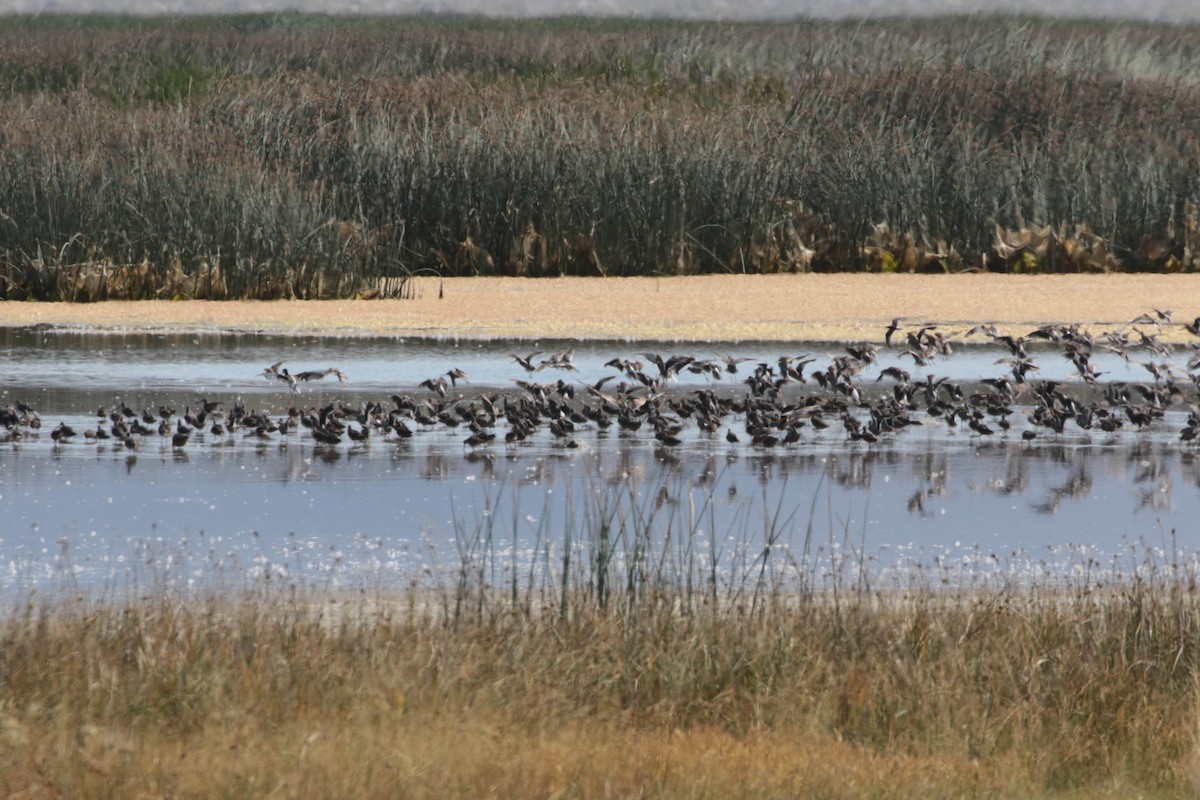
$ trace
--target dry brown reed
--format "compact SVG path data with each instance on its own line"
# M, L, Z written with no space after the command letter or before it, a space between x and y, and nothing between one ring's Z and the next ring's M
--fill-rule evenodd
M403 295L413 274L618 275L829 270L1072 272L1128 270L1193 271L1197 264L1200 143L1195 67L1200 38L1195 28L1037 21L1007 18L752 25L576 20L500 23L432 18L343 21L284 15L191 21L9 19L0 28L0 106L4 155L0 169L0 297L79 300L157 297L256 298Z
M475 797L479 796L868 797L1193 796L1196 788L1197 642L1200 602L1195 587L1164 576L1122 585L948 593L931 588L886 595L775 597L752 613L734 603L695 606L687 615L661 594L631 608L603 611L581 594L565 617L557 604L531 613L497 601L488 613L445 618L428 595L249 594L238 598L34 601L0 621L0 790L7 796L110 796Z

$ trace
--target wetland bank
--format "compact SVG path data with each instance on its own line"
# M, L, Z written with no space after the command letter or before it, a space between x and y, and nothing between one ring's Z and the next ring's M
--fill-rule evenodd
M1197 313L1195 28L998 18L761 25L573 20L496 23L480 19L328 20L283 14L197 20L5 19L0 46L0 292L8 299L109 301L100 304L1 303L3 390L20 436L0 444L4 613L0 621L0 792L38 796L687 797L1193 796L1200 780L1194 442L1191 331ZM777 402L849 403L831 431L752 432L744 405L711 437L693 423L601 435L595 422L559 438L545 421L525 443L467 442L453 409L403 442L394 422L364 441L315 444L311 430L270 431L297 410L345 403L350 430L368 403L443 402L435 383L455 367L470 373L461 410L485 411L479 396L560 375L512 360L544 349L579 366L560 377L585 397L616 359L749 357L738 377L808 353L807 371L851 368L863 398L793 381ZM962 383L966 418L896 431L897 371ZM206 400L257 412L235 435L177 427ZM660 408L698 391L744 404L745 384L681 371ZM901 350L929 322L955 342L955 355L923 367ZM1038 386L1014 409L965 399L1019 373ZM1093 340L1033 344L1023 359L1003 339L1076 322ZM284 359L290 374L339 369L297 393L262 370ZM896 569L896 554L913 543L931 547ZM41 429L23 424L18 401L44 416ZM882 342L893 317L903 317L896 350Z
M464 449L465 432L441 428L322 448L308 440L196 437L179 449L148 433L131 460L122 446L49 439L59 415L80 430L119 398L146 409L223 399L283 417L286 405L347 404L419 391L417 384L457 366L471 375L461 394L517 391L511 378L547 383L560 373L581 388L614 369L605 360L681 353L749 359L740 369L811 351L809 371L828 368L849 345L879 350L858 379L875 392L882 371L901 364L899 338L927 324L928 278L845 276L842 314L873 333L864 341L657 341L507 338L511 330L476 328L477 338L413 338L409 301L246 304L232 323L201 303L124 306L4 305L37 326L5 329L6 398L41 405L47 420L37 439L3 444L6 510L62 519L5 579L14 607L1 624L6 786L88 795L131 789L189 795L284 786L300 797L340 792L440 796L639 793L653 782L664 796L1067 795L1076 790L1185 796L1194 784L1199 598L1188 528L1197 480L1179 409L1148 428L1111 435L1075 430L1029 444L1014 431L995 438L915 428L871 446L824 431L777 450L690 433L666 449L649 432L605 438L588 426L575 432L589 447L567 450L544 430L530 444ZM1095 367L1129 382L1154 382L1141 360L1188 369L1191 307L1176 303L1176 322L1147 322L1164 299L1149 280L1134 319L1079 305L1087 293L1056 295L1055 319L1095 319L1097 334L1141 330L1178 348L1170 355L1095 353ZM1005 548L927 549L888 579L877 543L902 522L906 546L940 524L939 503L966 515L964 531L1005 536ZM1001 344L949 322L956 350L927 369L971 381L1011 371ZM435 558L426 537L399 543L409 496L454 506L438 520L446 545ZM1057 552L1030 542L1019 570L1012 555L1014 503L1023 527L1040 520L1065 533ZM337 366L348 383L317 381L295 393L262 371L282 358L299 372ZM562 309L578 285L558 280L519 287L526 309ZM890 296L903 320L893 349L882 342L891 317L867 319L855 297ZM673 298L655 323L685 330L692 279L661 283ZM669 392L747 391L740 381L680 371ZM1078 369L1049 345L1030 352L1049 380L1078 381ZM609 324L627 301L617 280L610 307L591 301L580 326ZM568 348L577 370L527 372L510 353L551 361ZM289 536L269 520L290 514L286 527L309 523L342 534ZM234 507L242 536L205 517L210 504ZM459 314L473 314L463 282L449 282L439 303L460 301ZM118 542L136 524L126 512L147 508L155 526ZM1049 323L1011 320L995 336L1024 335ZM793 275L787 288L810 298L824 291ZM304 320L310 332L288 332L284 317ZM1029 279L1011 284L1013 299L1029 293ZM474 294L486 310L498 291ZM429 514L410 529L436 530Z

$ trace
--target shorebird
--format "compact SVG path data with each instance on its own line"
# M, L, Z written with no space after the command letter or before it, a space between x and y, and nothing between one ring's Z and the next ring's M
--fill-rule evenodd
M60 442L65 441L76 435L75 430L64 422L61 422L51 433L51 439L56 442Z
M880 371L879 375L876 379L877 382L882 380L886 377L892 378L901 383L906 384L910 381L911 375L907 371L895 366L890 366Z
M343 383L347 382L346 374L335 368L329 368L324 370L304 371L299 373L294 376L296 380L307 382L315 380L321 380L330 375L336 375L339 383Z
M573 355L573 350L569 350L556 353L541 361L537 366L538 370L549 368L571 371L578 371L578 370L572 359Z
M530 373L537 372L540 366L533 363L533 359L542 353L542 351L534 351L527 356L523 357L514 353L509 354L523 369Z
M1164 323L1170 323L1172 319L1173 311L1169 310L1152 309L1152 313L1144 313L1133 320L1128 324L1151 324L1159 328Z
M447 382L444 376L439 376L436 378L426 379L419 384L420 387L436 393L440 397L445 397L447 393Z
M753 360L752 358L746 357L733 357L717 353L716 357L722 361L725 365L724 370L730 374L736 374L738 364Z
M287 384L290 391L295 394L299 394L300 390L295 377L289 374L288 370L285 367L277 376L279 379Z
M341 442L341 436L323 427L314 427L311 431L313 437L318 443L328 445L335 445Z
M489 432L478 432L464 440L464 447L469 447L473 448L490 444L494 441L496 437L495 433Z
M891 349L891 340L894 334L898 331L900 326L899 324L903 319L903 317L895 317L885 331L885 346Z
M187 405L181 417L164 405L138 413L119 401L97 412L98 420L112 419L111 438L131 445L155 431L181 448L193 433L205 442L240 430L261 441L307 426L317 443L334 444L345 438L361 443L377 427L394 442L429 428L470 428L467 447L482 447L500 436L510 443L549 433L561 447L590 431L601 438L610 424L628 438L640 430L668 449L686 440L684 426L693 425L707 442L724 436L733 450L740 440L766 447L801 443L801 427L811 425L817 436L839 418L850 442L871 444L900 434L905 427L922 424L917 413L968 429L972 437L1006 437L1012 413L1027 413L1028 430L1012 432L1022 440L1062 433L1064 426L1132 434L1158 426L1168 408L1181 402L1200 402L1200 318L1179 325L1197 338L1186 352L1193 358L1171 363L1169 345L1159 339L1170 312L1156 310L1140 329L1108 332L1094 340L1076 325L1053 324L1003 336L989 324L967 332L987 334L1003 368L977 380L986 388L967 394L962 387L928 373L916 377L898 365L877 365L877 345L851 343L810 374L812 393L792 384L807 380L802 369L815 359L806 355L759 360L756 368L737 369L747 359L718 354L709 359L646 352L640 357L653 366L646 375L642 362L613 359L604 365L624 372L586 380L538 383L512 379L521 390L446 398L451 386L470 381L466 372L456 367L419 384L433 395L418 401L394 394L390 412L375 401L353 408L337 401L321 409L291 409L276 425L268 415L232 402L228 414L205 397L195 415ZM885 332L885 343L920 365L950 353L949 343L932 322L917 324L905 333L897 316ZM1074 397L1070 385L1097 384L1101 374L1092 367L1093 343L1100 351L1111 351L1144 369L1152 381L1105 384L1099 400L1095 390ZM740 396L710 388L669 393L668 382L686 372L718 379L722 374L751 373ZM0 442L16 442L39 421L24 403L0 409ZM1077 373L1058 381L1038 380L1033 345L1056 347ZM290 373L280 361L262 370L263 376L299 392L298 383L334 376L343 383L346 375L336 368ZM540 350L525 356L510 354L528 373L574 367L570 350L547 356ZM1200 442L1200 407L1179 435L1182 442ZM730 427L730 414L745 416L745 434ZM69 426L59 426L50 437L59 443L69 438ZM1130 359L1134 346L1152 355L1144 360ZM89 441L111 435L102 429L84 434Z

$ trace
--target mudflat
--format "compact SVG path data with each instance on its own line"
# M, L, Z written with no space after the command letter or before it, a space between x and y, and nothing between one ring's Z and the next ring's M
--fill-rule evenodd
M835 275L768 275L643 278L422 278L417 280L415 298L400 300L287 301L115 301L89 304L0 302L0 326L56 325L115 330L164 330L197 329L349 335L428 336L450 338L552 338L711 341L881 340L891 318L903 316L905 328L928 322L949 325L995 324L1001 331L1018 332L1047 322L1078 323L1094 331L1127 326L1138 316L1153 310L1172 311L1175 324L1164 326L1164 339L1192 339L1182 325L1200 315L1200 275L1109 275L1033 276L970 274L944 276L839 274Z

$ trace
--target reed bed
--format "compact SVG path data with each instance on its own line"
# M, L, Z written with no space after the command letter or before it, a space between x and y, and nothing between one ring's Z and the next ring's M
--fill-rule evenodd
M281 15L183 20L10 18L0 24L0 142L0 297L40 299L350 297L407 294L411 275L642 275L743 272L996 270L1014 272L1191 271L1196 268L1200 193L1196 28L992 18L738 24L576 20L507 22L429 17L360 21Z
M499 603L491 613L446 620L427 596L352 596L268 593L182 601L163 596L123 602L35 602L0 623L0 789L46 796L242 796L280 791L287 796L543 796L782 797L1067 796L1195 796L1197 591L1155 578L1118 587L949 593L925 589L892 596L773 598L756 613L712 604L682 615L670 596L606 613L576 587L571 613L524 613Z
M854 539L845 531L818 531L816 501L792 515L772 508L718 545L705 546L703 491L687 504L615 490L596 494L560 524L542 521L526 561L507 545L526 522L486 515L456 523L457 555L405 589L314 587L267 577L187 593L159 586L150 591L27 595L0 619L0 786L6 795L149 796L680 797L1194 796L1197 784L1199 594L1194 568L1151 548L1133 548L1121 564L1099 566L1081 557L1080 570L1033 581L946 566L914 571L903 584L876 585L850 547L832 559L832 541Z

